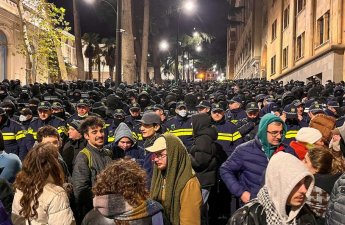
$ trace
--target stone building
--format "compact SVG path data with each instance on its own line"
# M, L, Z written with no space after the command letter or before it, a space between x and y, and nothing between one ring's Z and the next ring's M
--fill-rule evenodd
M22 43L22 38L20 32L20 24L16 1L12 0L0 0L0 82L4 79L19 79L24 85L26 82L26 62L25 57L18 52ZM62 44L62 53L66 62L69 63L72 67L76 67L76 57L73 36L70 37L73 37ZM35 81L42 82L49 82L48 77L46 76L38 76ZM29 4L30 1L24 1L24 9L32 8L32 5Z
M345 4L343 0L264 0L260 1L250 0L229 0L230 8L229 16L228 49L228 68L227 75L231 78L232 73L235 79L258 77L265 77L269 79L288 81L292 79L305 81L316 79L324 83L328 80L333 80L337 82L344 80L345 70L344 64L345 34Z

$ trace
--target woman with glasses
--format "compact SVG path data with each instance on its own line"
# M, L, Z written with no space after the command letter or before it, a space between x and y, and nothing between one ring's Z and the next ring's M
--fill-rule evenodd
M154 163L153 174L150 193L153 200L160 202L163 206L165 215L172 225L193 225L200 224L200 212L202 203L201 186L192 168L192 164L185 147L182 143L179 138L171 134L165 134L156 139L156 140L152 146L147 148L147 151L152 152L152 160Z

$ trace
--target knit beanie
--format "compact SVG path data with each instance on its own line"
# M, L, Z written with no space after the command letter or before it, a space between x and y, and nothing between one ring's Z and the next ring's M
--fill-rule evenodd
M297 132L296 139L298 142L302 142L310 144L313 144L322 138L322 135L320 131L314 128L310 127L303 127Z
M73 120L70 124L69 122L69 126L73 127L75 129L80 133L82 133L80 131L81 121L79 120Z

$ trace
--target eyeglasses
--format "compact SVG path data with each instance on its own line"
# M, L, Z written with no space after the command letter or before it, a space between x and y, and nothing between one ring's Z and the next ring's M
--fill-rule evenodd
M167 156L167 154L159 154L153 153L151 159L153 161L156 159L161 160Z
M279 133L282 137L284 131L283 130L281 131L268 131L266 132L270 134L274 137L275 137L279 135Z

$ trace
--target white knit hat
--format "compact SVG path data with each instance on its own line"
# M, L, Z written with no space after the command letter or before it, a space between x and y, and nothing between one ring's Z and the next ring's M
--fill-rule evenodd
M303 127L297 132L296 139L297 141L306 143L311 144L313 144L322 138L322 135L320 131L314 128L308 127Z

